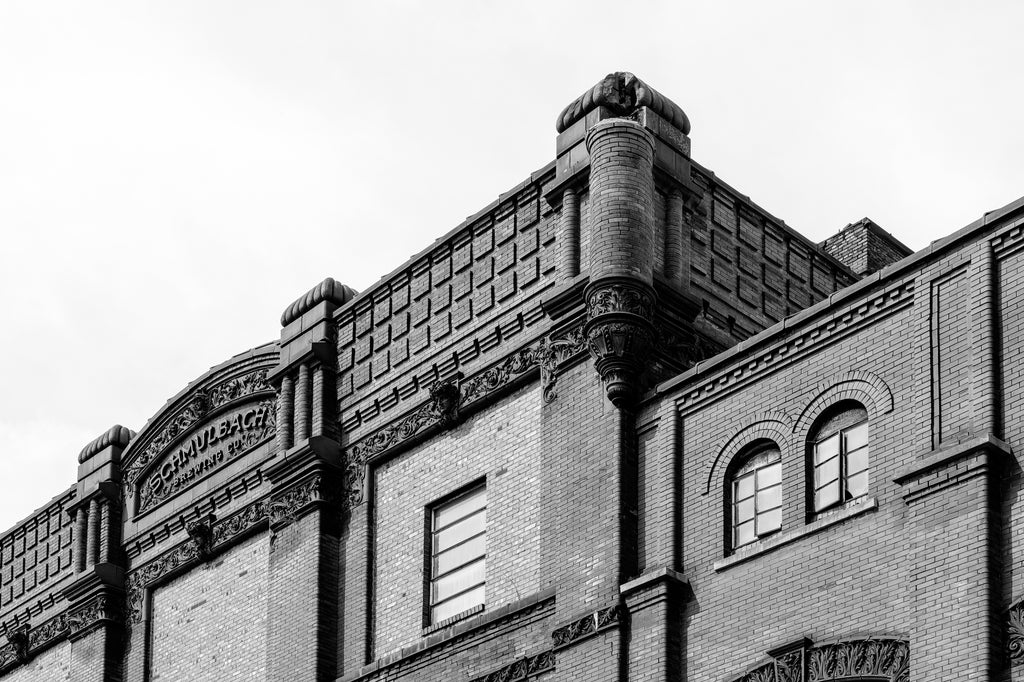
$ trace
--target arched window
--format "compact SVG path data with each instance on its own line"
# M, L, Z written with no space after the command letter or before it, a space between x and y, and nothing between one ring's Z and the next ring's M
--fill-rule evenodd
M762 441L753 445L748 451L737 459L737 465L728 479L727 496L731 525L731 548L736 549L780 530L782 521L781 504L781 454L779 448L771 441Z
M812 471L812 495L814 512L820 512L867 494L869 479L868 417L865 408L859 403L852 401L843 401L825 413L812 433L810 440Z

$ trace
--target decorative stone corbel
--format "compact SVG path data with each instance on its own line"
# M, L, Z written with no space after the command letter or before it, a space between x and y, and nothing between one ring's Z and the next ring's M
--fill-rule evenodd
M186 525L186 531L194 545L196 550L196 554L202 561L207 561L211 559L214 539L213 528L216 518L213 514L209 514L201 518Z

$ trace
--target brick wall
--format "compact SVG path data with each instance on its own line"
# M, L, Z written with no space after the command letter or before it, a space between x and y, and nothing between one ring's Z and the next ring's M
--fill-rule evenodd
M423 628L424 570L424 541L426 509L432 502L474 481L485 478L487 486L487 511L486 608L492 610L537 592L540 586L539 561L539 523L540 467L539 432L541 397L536 387L522 389L485 412L472 417L451 430L383 465L375 472L376 639L378 656L420 640Z
M3 682L74 682L77 678L72 668L72 643L68 641L63 641L35 657L28 663L13 669L3 676Z
M263 534L245 542L154 591L152 601L150 680L156 681L255 680L266 674L267 606L269 535Z

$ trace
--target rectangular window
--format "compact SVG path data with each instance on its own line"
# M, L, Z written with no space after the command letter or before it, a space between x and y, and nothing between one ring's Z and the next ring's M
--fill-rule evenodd
M432 625L484 604L486 576L486 487L480 486L436 506L432 511L429 543L430 553L429 610Z

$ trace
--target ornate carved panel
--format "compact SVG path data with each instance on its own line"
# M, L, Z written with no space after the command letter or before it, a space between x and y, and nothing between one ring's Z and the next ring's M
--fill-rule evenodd
M807 639L804 646L786 648L781 652L774 652L774 658L733 679L733 682L826 682L851 679L874 679L892 682L909 682L909 646L906 641L888 637L843 640L814 646Z

